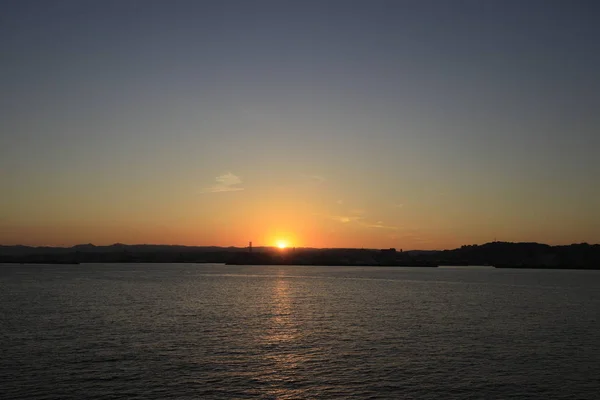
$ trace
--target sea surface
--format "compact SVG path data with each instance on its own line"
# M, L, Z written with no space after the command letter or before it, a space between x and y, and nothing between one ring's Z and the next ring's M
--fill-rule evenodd
M457 267L449 268L242 266L186 264L86 264L78 265L0 265L0 399L252 399L497 399L520 398L557 399L600 399L600 271L520 270Z

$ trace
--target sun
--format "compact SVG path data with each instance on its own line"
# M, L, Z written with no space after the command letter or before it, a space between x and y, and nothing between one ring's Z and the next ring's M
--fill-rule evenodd
M288 243L287 242L283 240L279 240L278 242L277 240L276 246L280 249L286 249L288 247Z

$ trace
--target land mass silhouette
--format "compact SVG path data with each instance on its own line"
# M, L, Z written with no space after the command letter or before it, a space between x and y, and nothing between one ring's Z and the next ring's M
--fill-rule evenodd
M65 247L0 246L0 263L75 264L90 263L219 263L241 265L267 265L378 266L400 266L433 267L451 265L461 266L476 265L502 268L600 269L600 244L591 245L586 243L556 246L534 243L492 242L480 245L467 245L451 250L422 251L418 250L406 251L391 249L313 248L296 248L280 249L269 247L244 248L240 247L155 245L135 245L115 244L107 246L98 246L87 244Z

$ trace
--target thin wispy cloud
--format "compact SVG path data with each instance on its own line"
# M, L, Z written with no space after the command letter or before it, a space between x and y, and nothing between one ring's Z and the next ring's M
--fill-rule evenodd
M325 182L326 180L326 178L320 175L316 175L302 174L302 177L311 181L311 182L319 184Z
M358 221L362 219L362 217L349 215L348 216L344 215L329 215L328 218L338 222L345 223L354 222Z
M367 210L360 208L348 208L345 201L341 200L337 200L335 203L345 209L345 211L334 214L323 215L324 217L342 224L349 224L366 228L368 228L397 231L398 227L386 224L380 220L375 222L371 221L367 218Z
M383 221L371 222L364 220L364 217L360 215L328 215L327 218L340 223L345 224L353 223L366 228L382 229L387 230L398 230L398 227L384 224Z
M360 224L368 228L372 228L390 230L396 230L399 228L395 226L385 225L382 221L378 221L375 223L371 223L365 222Z
M240 177L229 172L225 174L220 175L215 178L216 184L205 188L202 191L202 193L212 193L227 192L245 190L241 187L242 181Z

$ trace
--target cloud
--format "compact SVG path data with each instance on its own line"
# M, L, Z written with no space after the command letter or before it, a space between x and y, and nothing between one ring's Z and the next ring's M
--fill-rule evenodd
M302 174L302 177L308 179L314 183L320 184L326 181L326 178L320 175L312 175Z
M400 203L399 204L395 204L394 207L397 208L403 208L404 206L404 204Z
M396 230L399 228L395 226L384 225L382 221L378 221L375 223L367 223L367 222L360 224L368 228L386 229L389 230Z
M342 216L335 215L331 215L327 217L337 222L346 223L358 221L362 218L358 216L350 216L340 215Z
M315 215L320 217L329 219L338 222L346 224L347 223L359 221L359 220L363 218L359 216L347 215L340 215L320 214L315 214Z
M216 184L212 186L203 189L201 193L214 193L225 192L245 190L240 186L242 182L241 178L229 172L227 174L220 175L215 178Z
M387 230L391 230L395 231L399 229L397 226L386 225L383 221L378 221L374 223L369 221L365 220L362 214L364 214L364 210L351 210L351 214L339 215L320 215L334 221L344 224L348 224L352 223L366 228L370 228Z
M391 230L398 230L398 227L394 226L386 225L382 221L378 221L374 223L372 222L365 221L361 215L328 215L327 218L345 224L351 223L355 223L359 225L367 228L371 228Z

